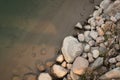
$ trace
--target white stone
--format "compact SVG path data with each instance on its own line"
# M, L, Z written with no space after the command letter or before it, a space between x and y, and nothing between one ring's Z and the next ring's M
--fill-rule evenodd
M63 67L59 65L55 65L57 64L53 65L52 69L54 74L59 78L64 77L66 75L68 71Z
M63 42L62 48L62 52L63 54L65 59L68 63L73 62L73 60L83 52L83 47L82 43L79 43L77 39L71 36L69 36L65 38Z
M83 27L87 30L90 30L91 28L91 26L90 25L86 25Z
M90 35L95 41L96 39L98 35L99 34L95 31L93 29L90 33Z
M99 50L93 50L92 53L94 58L98 58L100 53L99 54Z
M52 80L52 77L47 73L42 73L38 76L38 80Z
M91 26L92 28L92 26L95 27L96 25L95 18L93 17L89 19L88 22Z
M110 5L111 1L112 0L104 0L100 3L100 7L104 9L105 9Z
M100 9L94 11L93 13L93 17L98 17L102 12L102 8L98 8Z
M93 40L91 40L87 43L91 46L94 46L95 45L95 41Z
M79 22L74 26L81 29L82 29L82 26L80 22Z
M91 51L90 50L90 45L88 44L87 43L84 47L84 51L87 52Z
M93 55L90 53L88 53L88 60L90 63L94 61Z
M62 63L64 59L64 58L62 54L60 54L56 59L56 61Z
M78 34L78 40L80 41L84 41L85 39L85 38L83 34Z

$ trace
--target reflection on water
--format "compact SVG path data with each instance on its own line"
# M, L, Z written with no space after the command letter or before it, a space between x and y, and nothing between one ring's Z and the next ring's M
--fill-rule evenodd
M90 3L89 0L83 0L85 1L79 0L30 0L0 0L0 67L0 73L2 73L0 76L0 80L10 80L10 77L15 74L23 76L25 73L30 72L36 72L35 63L38 62L43 62L43 64L46 60L53 59L56 54L56 49L57 51L60 46L62 41L65 36L71 34L73 30L73 25L75 25L77 21L79 21L83 22L87 18L94 8L94 4ZM102 0L98 0L96 1L100 1ZM87 4L88 6L85 5Z

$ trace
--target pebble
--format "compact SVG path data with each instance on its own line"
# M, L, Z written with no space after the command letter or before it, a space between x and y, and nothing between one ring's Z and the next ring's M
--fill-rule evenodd
M65 61L60 65L65 68L66 66L67 68L67 63Z
M82 42L86 39L85 38L83 34L78 34L78 40Z
M36 64L36 68L40 71L43 72L41 71L45 71L45 66L42 64Z
M105 38L102 36L100 36L96 38L96 42L99 43L100 43L104 42Z
M92 40L90 36L89 37L90 31L85 31L84 33L85 41L88 42L91 40Z
M116 59L114 58L110 58L109 61L109 63L114 64L112 63L116 63Z
M100 7L99 9L94 11L93 13L93 17L97 17L102 13L102 9Z
M97 18L96 16L96 25L98 26L102 26L100 25L104 24L104 19L102 17L98 16Z
M97 31L100 36L103 36L105 34L103 30L99 27L96 27Z
M114 17L112 16L110 17L111 21L116 22L118 20Z
M117 57L116 55L116 60L119 61L120 61L120 55L118 55Z
M98 36L98 33L94 30L93 29L90 33L90 35L95 41Z
M93 55L90 53L88 53L88 59L89 63L92 63L94 60Z
M83 27L87 30L90 30L91 28L91 26L90 25L86 25Z
M80 76L79 76L74 73L72 72L74 71L70 71L70 75L72 79L73 80L79 80Z
M100 3L100 7L103 9L105 9L110 5L111 1L109 0L104 0Z
M83 58L87 58L87 53L83 53L82 56Z
M104 80L103 79L105 80L112 79L120 78L120 67L116 67L118 68L115 68L110 71L109 71L100 77L100 79Z
M89 52L90 50L90 45L88 44L86 44L84 48L85 53L86 52Z
M52 80L52 77L47 73L42 73L38 76L38 80Z
M98 58L100 54L99 51L100 50L93 50L92 53L94 58Z
M120 67L120 62L117 62L116 65L118 67Z
M91 69L93 70L101 66L102 64L103 66L103 57L98 57L90 66Z
M73 63L72 70L75 74L81 75L85 74L87 67L88 69L89 63L86 59L81 57L77 57Z
M58 78L62 78L63 77L67 74L68 70L61 66L56 64L54 64L52 68L52 70L56 77L57 75Z
M67 64L67 69L71 69L72 68L72 64L67 63L69 64Z
M80 22L79 22L74 26L80 29L82 29L82 26Z
M69 63L73 62L73 61L77 56L81 55L83 51L83 47L82 43L79 43L77 39L71 36L69 36L65 38L63 42L62 48L62 52L66 61Z
M118 21L120 18L120 13L116 13L115 17Z
M93 40L91 40L87 43L91 46L94 46L95 45L95 41Z
M51 67L54 63L54 61L47 61L46 64L46 68L47 68Z
M92 28L92 26L95 27L96 26L95 19L94 17L93 17L89 19L88 22L91 26Z
M64 58L62 54L60 54L56 59L57 62L62 63L64 59Z
M119 44L115 44L114 46L116 50L119 50L120 49L120 45Z

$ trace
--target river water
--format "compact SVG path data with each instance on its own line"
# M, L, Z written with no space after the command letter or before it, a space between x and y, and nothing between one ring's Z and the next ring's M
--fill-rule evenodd
M92 0L0 0L0 74L0 80L10 80L13 75L19 75L21 76L27 73L31 72L35 72L35 66L36 62L45 63L45 61L50 60L54 58L61 45L62 41L64 37L73 33L74 26L78 21L82 23L86 20L93 11L95 5L97 5L103 0L94 0L94 4Z

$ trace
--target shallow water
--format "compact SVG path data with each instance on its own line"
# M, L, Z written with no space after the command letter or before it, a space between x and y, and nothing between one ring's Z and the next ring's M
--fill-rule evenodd
M32 72L36 72L35 69L35 64L38 62L43 63L47 60L53 59L61 45L62 41L64 37L73 33L73 29L75 24L79 21L83 23L93 11L95 5L100 3L99 2L103 0L95 0L95 3L91 3L91 0L64 0L0 0L0 74L0 79L3 80L10 80L10 78L14 75L18 75L22 76L27 73Z

